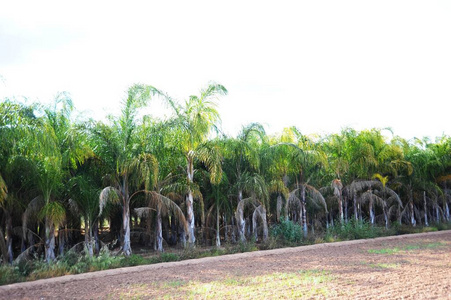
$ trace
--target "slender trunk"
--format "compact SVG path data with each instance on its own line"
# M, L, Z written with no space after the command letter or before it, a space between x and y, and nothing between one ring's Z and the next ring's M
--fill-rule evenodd
M226 215L224 212L223 216L222 220L223 220L224 233L224 237L226 242L229 242L229 228L226 217Z
M129 205L129 201L126 201L124 206L123 209L123 235L122 252L123 252L125 256L130 256L132 253L130 238L131 237L130 224L130 216Z
M410 214L411 220L411 224L414 228L416 226L416 222L414 214L414 209L413 202L411 201L409 202Z
M89 257L93 257L94 252L93 249L93 245L92 230L91 223L89 219L90 218L88 218L85 225L85 244Z
M232 243L236 243L237 239L236 241L236 232L235 219L233 216L231 219L232 230L231 228L231 237Z
M48 263L49 263L55 260L55 251L54 253L55 247L55 239L54 226L48 216L46 216L45 221L45 258L47 262Z
M93 222L92 233L94 237L95 254L99 254L100 252L100 248L99 231L99 222L96 220L97 221Z
M266 242L268 235L268 229L266 215L266 210L261 204L260 206L256 208L253 214L253 231L255 239L256 240L258 240L258 233L257 220L259 217L262 223L262 240Z
M436 219L436 223L440 223L441 219L440 221L440 215L438 203L436 201L435 205Z
M13 259L13 251L12 244L13 240L12 235L13 231L12 220L11 214L8 212L6 212L6 232L5 230L6 236L7 256L8 257L4 259L9 263L12 263Z
M282 198L280 194L280 192L277 198L276 211L276 221L279 222L280 222L280 218L282 206ZM285 217L287 214L287 207L285 210ZM288 201L287 202L288 204Z
M242 199L242 191L239 191L238 200L238 204L236 218L238 229L239 237L241 242L245 242L246 240L245 234L246 222L244 218L244 213L243 208L240 204L240 203Z
M217 203L216 208L216 247L220 247L221 246L220 235L220 215L219 206Z
M63 256L64 254L64 250L66 246L66 243L68 239L67 234L67 228L65 229L59 229L58 232L58 241L59 245L58 246L59 251L59 256Z
M302 213L302 217L303 233L304 237L307 237L308 231L307 223L306 204L305 191L305 187L302 187L301 194L301 199Z
M188 240L190 247L194 247L196 239L195 236L195 220L193 208L193 195L190 187L188 187L188 193L186 197L187 216L188 230ZM187 157L188 162L187 167L187 175L188 183L189 185L193 183L194 169L193 163L193 158L190 156Z
M425 226L429 226L427 212L427 204L426 195L426 191L423 192L424 208L424 212Z
M354 191L353 198L354 214L355 220L358 221L358 216L357 201L357 196L355 192Z
M370 221L370 222L373 226L375 222L374 210L373 209L373 200L372 196L371 196L369 204Z
M191 190L189 190L187 195L186 198L187 214L188 232L188 243L192 248L195 244L196 239L195 236L195 223L193 207L193 195Z
M386 205L384 202L383 207L383 211L385 222L385 228L388 229L389 223L387 212Z
M340 189L340 194L338 198L339 210L340 223L343 224L344 222L343 204L343 200L342 198L341 191Z
M252 233L254 236L255 241L258 241L258 237L257 222L258 213L257 209L255 209L252 218Z
M204 202L202 197L201 196L199 200L201 212L201 235L202 243L206 243L207 240L205 226L206 221L205 218L205 207Z
M162 228L162 224L161 207L161 203L158 203L157 206L156 226L156 245L155 250L160 251L158 252L163 252L163 245Z
M448 203L446 201L446 197L445 199L444 208L446 221L450 222L449 221L451 220L450 217L450 211Z
M348 201L347 197L348 196L344 197L344 208L345 222L348 223Z

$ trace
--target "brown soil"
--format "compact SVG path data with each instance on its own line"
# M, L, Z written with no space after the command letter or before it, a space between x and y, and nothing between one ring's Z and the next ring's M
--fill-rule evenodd
M232 278L249 278L277 273L289 273L311 270L325 272L330 279L320 284L320 290L307 293L305 297L309 298L348 299L451 299L451 231L438 232L326 244L239 254L119 269L83 274L9 285L0 287L0 299L129 299L179 298L186 294L178 294L179 284L186 290L192 284L219 282ZM283 290L274 290L262 292L265 298L291 298L284 286ZM225 296L233 299L250 298L260 299L262 295L252 294ZM208 294L188 294L192 298L205 298ZM302 287L292 286L294 290Z

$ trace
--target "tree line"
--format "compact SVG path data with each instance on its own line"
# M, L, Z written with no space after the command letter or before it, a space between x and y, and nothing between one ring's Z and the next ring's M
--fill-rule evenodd
M366 220L372 224L389 227L392 223L427 226L432 222L450 222L451 138L443 135L433 142L427 139L406 140L382 129L358 130L346 128L337 133L323 136L305 135L296 127L286 128L278 134L268 135L261 124L253 123L243 127L236 137L224 135L219 127L220 115L217 109L218 100L227 94L226 87L211 82L196 95L190 96L184 101L178 101L155 87L139 84L129 87L118 116L110 116L104 121L75 117L77 112L68 94L60 93L51 105L27 104L11 99L4 99L0 104L0 246L3 263L11 263L15 257L42 253L48 262L79 244L91 256L99 252L105 240L116 241L122 253L131 255L133 243L152 247L161 252L165 245L189 246L244 242L253 239L260 241L267 239L270 226L288 220L301 225L305 236L312 230L321 230L354 220ZM172 116L164 120L142 114L142 110L151 105L155 98L163 100L172 111Z

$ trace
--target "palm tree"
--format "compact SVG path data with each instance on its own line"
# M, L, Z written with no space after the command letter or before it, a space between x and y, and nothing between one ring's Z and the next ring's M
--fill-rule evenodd
M91 178L86 174L71 178L69 182L70 197L69 202L71 210L79 217L83 217L85 228L85 246L88 254L91 258L94 253L94 249L93 245L97 245L99 243L93 239L98 236L93 232L97 229L96 223L98 222L99 208L99 190L96 186Z
M97 123L91 128L93 147L96 153L103 161L108 169L108 179L109 185L102 190L100 194L99 208L101 213L107 202L113 202L119 204L122 208L122 227L121 249L125 256L131 255L132 251L130 241L130 203L133 197L139 193L145 191L142 185L151 186L157 181L158 168L158 164L154 156L148 153L141 152L139 147L135 147L140 143L136 139L137 120L136 119L139 109L145 106L152 95L161 94L158 90L151 86L141 85L134 85L128 91L127 97L123 104L121 115L119 118L111 118L113 122L112 127L107 126L101 123Z
M174 141L185 158L186 164L186 175L188 190L186 196L186 202L188 229L189 244L193 246L195 242L195 219L193 207L194 198L191 187L194 182L194 162L197 160L205 164L210 173L212 182L218 182L221 177L221 157L214 147L209 147L206 143L211 132L218 124L220 117L217 108L216 100L218 96L227 94L225 87L219 84L212 83L200 91L200 96L190 96L188 100L182 106L169 97L165 97L176 115L174 119L170 121L174 129Z

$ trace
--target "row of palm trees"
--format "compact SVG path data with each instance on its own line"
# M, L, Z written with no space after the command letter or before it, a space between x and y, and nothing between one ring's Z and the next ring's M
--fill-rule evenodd
M228 92L221 84L211 83L195 95L180 103L155 87L135 84L128 91L119 116L110 116L107 121L77 118L70 97L64 93L58 95L51 107L5 99L0 105L0 246L3 262L11 262L17 256L25 256L34 251L43 251L48 263L84 238L85 252L92 256L103 246L99 235L108 223L110 238L119 240L121 251L126 255L132 254L132 243L154 244L155 250L162 251L164 242L170 245L187 245L244 241L251 239L265 240L268 235L268 225L287 220L300 223L306 236L310 230L361 219L388 227L394 222L416 225L450 221L451 137L444 136L433 142L418 139L407 141L391 134L389 130L377 129L358 131L347 127L339 133L322 136L305 136L295 127L287 128L277 135L267 135L262 125L254 123L244 127L235 138L221 134L217 101ZM141 113L157 98L164 101L173 112L170 118L162 120Z

